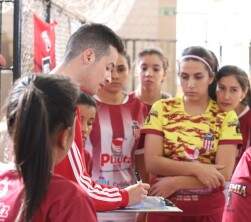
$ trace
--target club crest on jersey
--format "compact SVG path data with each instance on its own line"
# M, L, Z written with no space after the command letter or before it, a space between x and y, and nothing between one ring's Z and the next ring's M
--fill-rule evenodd
M111 148L113 155L118 156L122 155L123 140L125 139L119 137L117 138L113 138L112 141Z
M210 149L211 149L213 145L214 137L212 133L207 133L204 135L203 146L203 150L206 152L210 151Z
M243 197L246 197L247 195L247 186L245 185L233 183L232 182L229 186L228 192L230 193L234 193L239 195Z

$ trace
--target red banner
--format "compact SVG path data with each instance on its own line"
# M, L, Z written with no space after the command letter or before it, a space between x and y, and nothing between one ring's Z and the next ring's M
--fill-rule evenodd
M55 28L56 22L49 24L45 22L40 19L35 15L33 15L34 23L34 71L37 72L49 73L55 66Z

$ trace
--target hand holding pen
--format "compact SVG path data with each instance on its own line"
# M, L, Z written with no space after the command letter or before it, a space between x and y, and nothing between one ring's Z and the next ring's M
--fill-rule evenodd
M135 170L135 174L137 182L138 183L142 183L142 180L139 173L137 173L139 172Z
M149 188L150 190L150 185L146 183L143 183L138 172L137 174L135 170L135 175L137 179L137 183L133 185L129 186L125 188L128 192L129 197L129 201L128 206L139 203L141 201L147 196L148 192Z

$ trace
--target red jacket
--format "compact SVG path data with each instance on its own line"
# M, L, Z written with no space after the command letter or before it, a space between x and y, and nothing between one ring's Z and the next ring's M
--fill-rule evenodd
M230 184L228 190L228 196L227 201L225 205L222 222L249 222L251 213L251 147L248 147L242 156L232 176Z
M94 207L90 199L85 192L84 192L74 183L58 175L52 175L48 190L44 198L39 207L35 213L32 219L33 222L58 222L65 221L72 222L79 221L79 218L84 218L86 222L97 222L96 213ZM18 174L15 170L9 170L0 174L0 221L7 222L11 222L15 221L19 211L21 204L22 200L23 184L21 179Z
M78 118L76 122L75 136L75 140L65 159L56 166L55 171L56 173L61 175L73 181L77 182L82 189L86 192L93 201L96 211L106 211L115 209L127 206L129 198L128 196L128 192L125 190L98 184L94 182L88 174L84 156L82 140L81 129L79 121L79 116L77 111L77 116Z

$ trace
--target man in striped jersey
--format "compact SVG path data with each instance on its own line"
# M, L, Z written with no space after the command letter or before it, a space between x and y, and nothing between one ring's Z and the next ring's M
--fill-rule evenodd
M103 86L105 81L110 81L111 77L111 72L116 62L119 53L123 53L124 49L121 39L109 28L103 25L91 23L81 26L70 38L67 44L63 62L51 72L69 76L72 80L78 84L82 90L90 94L95 94L99 88ZM86 170L86 165L84 156L81 132L79 121L77 121L75 135L75 140L67 156L56 168L56 172L78 183L83 190L87 192L93 201L97 211L112 210L136 203L143 199L149 188L148 184L141 183L129 186L124 189L97 184L91 179Z

